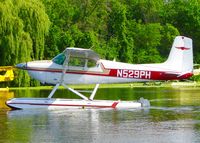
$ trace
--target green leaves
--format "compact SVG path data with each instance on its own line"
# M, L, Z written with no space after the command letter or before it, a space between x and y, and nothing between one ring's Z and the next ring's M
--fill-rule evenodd
M48 32L50 23L47 14L45 13L43 4L38 0L31 1L25 0L17 0L19 1L11 0L5 0L0 3L0 37L1 35L0 44L0 57L1 55L0 65L14 65L18 63L23 62L29 61L33 59L43 59L44 49L44 37ZM15 84L21 86L28 86L30 78L23 72L17 73L18 75L19 80L15 80Z
M0 3L0 58L1 56L0 65L14 65L18 63L33 60L50 59L62 51L67 47L72 47L91 48L100 54L101 58L105 58L111 60L115 59L122 62L137 63L161 62L167 59L174 37L181 34L192 38L194 43L194 58L195 62L199 62L200 58L199 54L200 50L200 0L171 0L168 2L161 0L133 0L129 1L103 0L21 0L2 0ZM22 86L23 85L35 84L35 81L31 81L25 73L19 73L19 81L13 84ZM26 77L26 81L22 80Z

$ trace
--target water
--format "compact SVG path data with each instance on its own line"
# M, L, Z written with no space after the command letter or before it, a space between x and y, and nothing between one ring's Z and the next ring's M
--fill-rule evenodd
M3 106L3 102L8 98L14 97L45 97L49 94L50 90L15 90L7 92L0 92L0 103L1 107L0 114L0 142L5 143L24 143L28 142L37 143L52 143L56 142L67 143L114 143L200 143L200 88L170 88L158 87L156 88L119 88L99 89L96 96L96 99L129 100L137 100L141 97L149 99L151 103L151 108L122 110L102 109L95 109L51 110L52 111L44 110L34 110L30 111L22 110L10 111L7 107ZM57 90L55 97L70 98L74 98L73 94L64 90Z

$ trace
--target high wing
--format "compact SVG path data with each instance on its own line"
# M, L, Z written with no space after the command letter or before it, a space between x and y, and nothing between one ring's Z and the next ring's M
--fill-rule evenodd
M90 49L86 49L80 48L68 47L70 48L66 48L63 53L64 53L66 57L73 57L86 59L90 59L96 61L98 61L100 59L98 54L94 52L94 51Z

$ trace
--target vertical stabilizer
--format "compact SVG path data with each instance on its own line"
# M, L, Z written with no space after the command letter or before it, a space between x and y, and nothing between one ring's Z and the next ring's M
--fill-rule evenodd
M168 67L169 67L174 70L182 73L191 72L193 71L193 52L192 39L182 36L177 36L174 41L168 58L164 64Z

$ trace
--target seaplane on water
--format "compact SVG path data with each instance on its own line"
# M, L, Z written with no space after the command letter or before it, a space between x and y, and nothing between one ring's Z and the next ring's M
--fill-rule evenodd
M174 41L168 59L164 63L150 64L132 64L106 60L100 59L98 55L94 51L90 49L74 48L70 47L65 49L62 53L58 55L49 61L45 60L39 61L35 61L24 63L20 63L15 67L28 71L29 75L33 78L38 80L42 83L46 83L55 85L47 98L14 98L7 101L6 103L9 107L17 109L36 108L49 108L47 109L56 108L135 108L145 106L149 106L148 100L142 99L138 101L122 101L100 100L94 100L95 95L100 84L111 83L145 82L148 81L173 80L180 80L190 78L193 74L193 60L192 39L182 36L177 36ZM70 91L77 95L83 99L66 99L52 98L55 92L61 85ZM89 97L78 91L69 87L68 84L97 84L94 88Z

